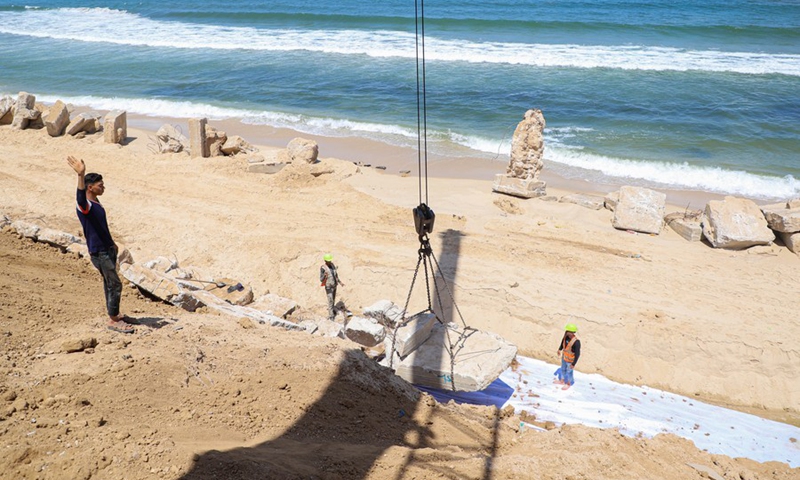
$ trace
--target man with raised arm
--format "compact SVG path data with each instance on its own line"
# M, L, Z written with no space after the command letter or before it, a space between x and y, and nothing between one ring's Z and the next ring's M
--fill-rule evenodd
M83 230L92 263L102 275L103 280L107 312L109 317L107 328L120 333L133 333L134 329L126 322L127 318L119 313L122 288L122 284L117 272L117 259L118 249L109 231L106 213L98 198L105 190L102 175L95 173L86 173L85 162L68 155L67 162L78 176L76 211Z

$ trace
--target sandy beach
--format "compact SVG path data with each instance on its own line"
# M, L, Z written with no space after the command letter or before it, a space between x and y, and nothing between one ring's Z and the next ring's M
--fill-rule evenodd
M788 467L707 455L678 437L660 436L650 440L625 438L613 432L572 426L522 437L510 427L514 420L495 418L488 408L418 403L403 384L365 368L346 342L262 329L255 333L212 313L194 314L144 300L127 287L122 309L157 323L123 339L103 330L101 280L84 261L23 242L4 232L4 257L11 260L0 325L5 332L4 390L29 398L58 425L58 407L44 401L59 392L68 394L75 424L86 419L88 428L35 430L51 442L81 432L94 449L66 467L75 477L120 478L124 469L130 478L246 478L259 462L270 465L276 478L394 478L398 471L415 472L418 478L484 478L486 451L497 453L493 478L518 478L518 472L542 471L536 478L570 478L544 467L567 467L584 479L600 468L602 478L689 478L697 473L670 459L722 465L726 479L743 470L753 478L798 478ZM800 257L779 245L740 251L716 250L701 242L689 243L667 227L657 236L614 230L609 210L590 210L573 204L519 199L491 193L492 174L504 171L505 161L458 164L438 157L431 159L428 202L438 215L431 243L467 324L496 333L517 344L520 354L554 362L564 323L576 322L583 345L578 371L602 374L616 381L658 388L800 426L799 323ZM407 296L419 248L410 210L419 203L416 153L356 139L319 139L322 162L334 173L313 177L308 166L294 164L274 175L248 173L245 156L192 159L185 153L154 155L147 146L158 125L186 120L131 118L125 146L105 144L100 133L82 139L49 137L44 130L15 131L0 125L0 213L78 235L81 229L74 212L75 175L65 163L67 154L85 159L89 170L103 173L107 191L102 198L115 239L129 248L137 262L163 255L251 285L256 296L270 292L296 300L304 309L323 314L326 301L316 278L322 253L333 253L347 287L339 293L354 313L384 297L400 304ZM209 124L257 144L267 157L298 134L243 125L232 120ZM46 458L44 444L16 447L3 463L24 478L58 478L54 471L34 471ZM95 335L101 341L94 355L50 354L63 336ZM545 173L550 196L574 191L602 194L619 186L586 185ZM703 207L711 195L698 192L668 192L668 212ZM363 420L380 439L374 448L355 449L357 430L346 427ZM405 408L407 429L385 431L385 420ZM363 411L375 411L367 420L339 405L353 396ZM76 397L99 395L90 414L73 405ZM0 424L0 432L23 434L17 416ZM92 424L99 415L111 425L98 438ZM343 390L329 396L323 389L344 375ZM306 437L314 446L319 464L299 442ZM230 455L204 456L197 452L233 449ZM228 418L200 414L206 410L233 412ZM132 409L143 419L138 425L121 411ZM388 166L386 171L356 166L354 162ZM134 363L120 360L121 351L133 352ZM32 279L27 265L45 264ZM350 368L373 380L347 377ZM242 469L227 477L221 465ZM411 305L423 306L419 288ZM146 450L153 464L138 462ZM301 415L312 430L299 430ZM565 453L576 448L580 459Z

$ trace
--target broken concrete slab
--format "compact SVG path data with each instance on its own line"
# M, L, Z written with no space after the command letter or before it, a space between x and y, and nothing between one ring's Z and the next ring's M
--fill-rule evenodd
M604 208L605 201L603 197L576 193L563 196L559 199L559 203L572 203L587 208L597 210Z
M609 193L604 196L604 207L609 210L613 212L614 211L619 200L619 191L615 191Z
M496 192L523 198L532 198L541 197L546 195L546 182L536 179L527 179L516 178L503 174L496 174L492 190Z
M390 328L394 328L402 322L403 318L403 310L398 306L389 300L380 300L372 305L363 309L363 313L366 317L375 319L379 323Z
M485 389L507 369L516 355L517 347L493 333L464 328L452 323L446 325L436 322L428 340L402 360L397 354L387 356L380 364L393 368L398 376L413 384L435 388L460 391L476 391Z
M64 250L72 244L80 241L78 238L68 233L55 230L53 229L45 228L40 230L37 235L37 240L39 241Z
M700 241L702 237L702 227L700 219L700 216L688 216L681 212L676 212L668 214L664 218L664 222L683 238L691 242Z
M383 341L386 335L385 328L374 320L362 317L354 316L347 321L344 331L347 338L356 343L369 347L374 347Z
M762 206L761 209L767 221L769 228L778 232L791 233L800 232L800 208L791 209L789 208L783 208L779 205L771 205L769 206Z
M387 352L395 351L400 358L404 358L410 354L430 337L432 330L437 322L434 314L428 312L424 312L413 316L406 320L405 324L396 329L389 329L385 343L385 347Z
M298 305L295 301L272 293L269 293L254 300L249 306L252 308L266 312L282 318L286 318L290 315L297 309Z
M69 112L67 106L59 99L48 111L48 112L44 119L44 123L48 133L52 137L57 137L63 135L65 129L69 122Z
M252 173L275 174L282 170L287 164L278 162L279 163L254 163L248 165L248 172Z
M17 232L20 236L34 240L36 240L40 228L38 225L22 220L11 221L11 228Z
M209 291L201 290L189 292L187 293L198 300L208 308L219 312L239 318L249 318L261 324L266 324L272 326L278 326L290 330L305 330L304 326L277 317L246 306L237 305L233 305L221 299Z

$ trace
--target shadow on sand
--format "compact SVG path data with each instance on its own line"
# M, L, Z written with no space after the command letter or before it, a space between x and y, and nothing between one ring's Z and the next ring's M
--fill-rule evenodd
M236 448L226 451L209 451L197 457L190 471L183 476L183 480L282 479L312 479L415 478L424 477L465 478L447 465L448 461L459 462L467 451L473 457L485 457L485 467L480 478L490 479L492 462L496 451L499 414L495 411L491 434L467 435L469 443L458 445L458 455L442 449L450 444L431 429L470 432L475 428L457 415L448 414L446 409L433 408L434 399L423 396L404 384L376 376L392 375L359 350L348 350L340 363L337 374L318 401L307 407L301 417L278 437L253 446ZM440 235L444 243L441 267L450 285L456 274L462 233L450 230ZM454 308L449 295L443 291L436 312L444 322L451 319ZM405 449L393 454L396 460L375 464L392 446Z

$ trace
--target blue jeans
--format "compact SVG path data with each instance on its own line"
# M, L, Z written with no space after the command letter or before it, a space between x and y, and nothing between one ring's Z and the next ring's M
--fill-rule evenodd
M566 385L574 385L573 370L572 365L564 360L562 357L561 366L561 376Z
M117 253L116 248L111 248L107 250L91 254L91 262L100 272L103 278L104 289L107 312L110 317L116 317L119 313L119 309L122 290L122 284L118 275L116 266L117 258Z

